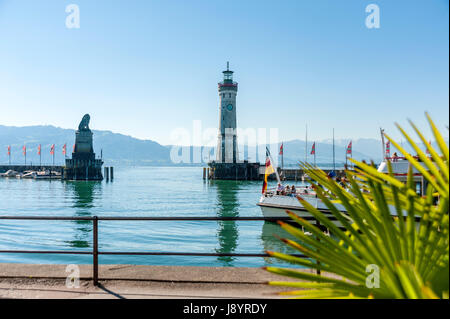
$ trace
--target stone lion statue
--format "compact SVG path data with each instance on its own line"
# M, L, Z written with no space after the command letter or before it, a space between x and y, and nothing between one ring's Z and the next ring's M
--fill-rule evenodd
M78 130L81 131L87 131L91 130L89 128L90 116L89 114L85 114L82 119L79 125Z

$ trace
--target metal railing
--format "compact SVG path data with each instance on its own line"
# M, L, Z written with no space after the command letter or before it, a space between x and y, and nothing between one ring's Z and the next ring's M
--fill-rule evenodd
M288 217L106 217L108 216L101 217L95 216L87 217L43 216L0 216L0 220L38 220L75 221L79 220L84 221L92 221L93 228L92 251L54 250L0 250L0 253L35 254L64 254L87 255L92 255L93 276L92 277L94 285L98 286L99 275L98 266L98 259L99 255L127 255L180 256L235 257L272 257L266 253L207 253L185 252L166 252L124 251L99 251L98 246L98 234L99 232L98 221L268 221L275 222L281 220L287 221L292 220ZM314 220L313 216L306 216L302 219L309 220ZM306 257L301 254L292 254L292 256L301 257Z

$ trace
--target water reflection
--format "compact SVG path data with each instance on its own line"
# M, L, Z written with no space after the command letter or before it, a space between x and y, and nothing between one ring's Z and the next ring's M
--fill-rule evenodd
M215 186L217 190L217 217L237 217L239 214L239 203L237 198L237 194L239 189L239 182L233 181L225 181L218 180L210 182L213 187ZM238 242L238 229L235 221L218 221L217 237L219 246L216 250L217 253L233 253L236 249ZM232 263L235 258L227 256L225 257L218 257L218 260L225 266L233 266Z
M281 228L277 223L265 221L263 225L261 237L263 245L265 251L273 251L288 254L299 254L300 252L288 246L282 242L279 238L285 238L297 241L299 240L294 237ZM276 263L274 262L280 263L280 260L276 260L275 258L264 258L266 263L269 264Z
M66 192L72 196L69 197L73 198L73 203L72 207L76 210L74 215L79 217L92 216L91 208L95 207L94 200L97 194L101 192L101 182L95 181L66 181ZM90 247L92 227L92 221L77 220L72 222L75 224L74 230L76 230L75 235L73 240L67 242L71 247L80 248L86 248Z

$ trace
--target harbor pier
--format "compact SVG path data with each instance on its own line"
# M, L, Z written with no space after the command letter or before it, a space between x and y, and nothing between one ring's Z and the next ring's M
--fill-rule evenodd
M225 163L217 162L213 161L208 164L209 166L207 169L208 175L208 179L229 180L259 180L260 178L259 174L260 170L260 163L250 163L246 161L242 163Z
M292 181L302 181L306 173L303 169L294 169L296 168L282 169L278 168L279 175L281 180ZM337 170L329 169L321 169L327 174L328 174L333 171L335 172L336 176L337 177L341 177L345 176L345 170L343 169L335 169ZM260 179L262 180L264 177L264 171L260 171ZM275 176L271 176L273 177L268 179L275 179Z
M203 179L247 180L263 180L265 173L265 166L262 166L258 163L244 163L226 164L211 162L208 167L203 167ZM305 171L300 168L284 168L286 169L277 168L281 181L301 181L306 178ZM341 177L345 176L345 169L322 169L327 174L334 171L337 177ZM267 178L270 180L275 180L277 176L271 175Z
M114 168L112 167L106 167L105 165L104 170L104 177L106 181L113 181L114 177Z

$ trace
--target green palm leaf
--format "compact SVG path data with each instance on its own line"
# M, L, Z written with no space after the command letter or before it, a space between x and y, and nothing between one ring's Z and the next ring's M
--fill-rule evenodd
M413 156L387 135L386 137L410 163L407 181L403 183L394 176L391 165L388 161L388 174L379 172L375 166L352 160L356 167L355 171L347 171L346 175L349 182L346 188L338 184L322 171L305 162L300 164L311 179L319 199L326 205L330 212L346 230L341 230L323 213L299 197L299 201L318 222L329 230L331 236L325 235L321 229L293 213L287 212L293 221L313 235L307 237L299 228L279 221L281 227L296 238L296 240L280 239L307 257L301 258L275 252L267 252L273 257L311 269L321 270L323 276L300 270L266 267L267 271L297 279L295 282L271 282L269 284L295 288L281 294L296 298L448 298L449 284L449 153L447 144L428 114L426 116L439 149L431 146L417 127L411 122L412 127L427 148L429 154L424 153L402 127L396 125L418 156ZM428 186L425 197L416 193L413 168L421 173ZM336 204L344 206L346 213L337 210Z

